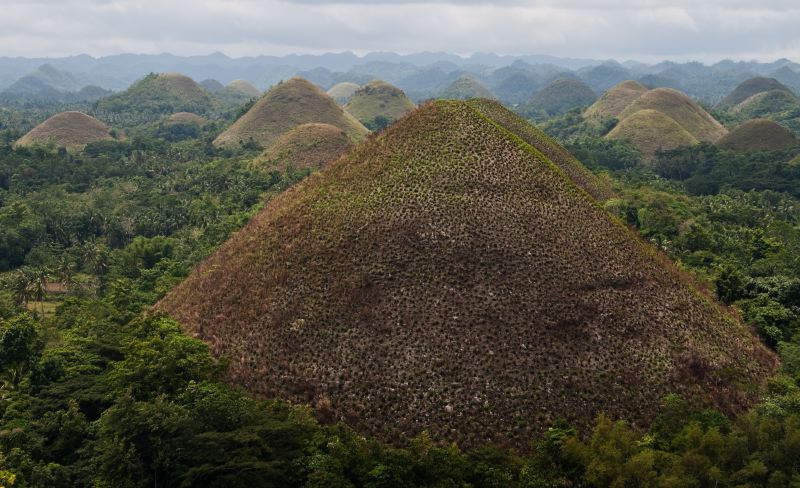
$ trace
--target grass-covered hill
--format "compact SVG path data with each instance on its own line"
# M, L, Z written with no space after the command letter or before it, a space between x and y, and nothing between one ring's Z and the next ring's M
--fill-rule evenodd
M88 143L114 139L108 126L93 117L80 112L70 111L61 113L49 118L26 134L15 143L15 147L24 147L36 145L52 145L56 147L63 147L72 151L82 150Z
M279 139L282 135L300 125L308 123L323 123L335 126L344 131L354 143L365 138L368 131L359 121L340 107L336 102L317 86L301 78L294 78L277 85L270 90L247 112L215 139L214 144L219 147L226 146L238 146L252 142L267 148Z
M744 81L735 88L729 95L724 98L720 104L721 107L726 108L735 107L754 95L775 90L792 93L790 89L774 78L762 77L755 77Z
M770 151L786 149L797 145L798 141L794 134L788 129L773 121L765 119L754 119L737 126L717 142L718 147L739 151Z
M597 99L597 96L591 88L583 81L571 78L562 78L553 81L543 88L526 104L525 111L532 114L538 113L542 113L547 116L554 116L561 115L573 109L587 107L594 103Z
M473 105L455 100L429 103L344 157L276 198L155 307L181 321L189 332L205 340L215 354L230 358L229 380L260 395L310 403L329 419L344 419L360 431L399 444L427 429L436 438L468 447L492 441L527 449L534 435L562 417L578 426L588 426L598 411L637 423L653 418L666 393L678 392L695 402L735 412L755 401L776 361L747 327L697 289L668 260L609 215L538 150Z
M597 122L610 119L619 118L620 114L631 104L648 91L648 88L636 81L629 80L621 83L613 87L607 91L594 103L588 108L584 114L586 118Z
M167 125L182 124L201 126L205 125L208 121L206 118L194 113L188 112L179 112L169 116L166 120Z
M332 97L335 101L341 105L345 105L361 86L355 83L349 82L342 82L335 85L328 90L327 94Z
M264 169L284 171L291 169L297 171L316 170L337 159L353 147L353 142L342 129L328 124L311 123L301 125L284 134L256 159L256 164Z
M482 98L491 99L495 98L491 91L473 77L466 75L462 75L450 84L439 94L438 98L444 99L465 100L475 98Z
M699 141L712 143L716 141L727 133L726 128L699 105L684 94L676 90L668 88L658 88L644 93L624 109L618 118L623 121L627 117L641 110L656 110L670 117Z
M235 80L227 85L227 88L241 93L246 96L250 98L256 98L261 96L262 92L257 88L250 83L244 80Z
M651 109L645 109L636 112L622 120L606 137L611 140L620 140L629 142L643 154L646 158L650 158L658 152L692 146L700 143L697 139L671 117L657 110Z
M162 74L149 74L124 91L111 96L99 101L96 107L97 113L104 119L135 123L151 121L166 115L178 112L191 112L205 115L213 111L215 102L211 94L189 77L176 73L164 73Z
M752 118L757 117L766 117L778 120L783 120L794 119L800 117L800 100L791 92L784 90L769 90L771 91L762 92L755 94L732 108L731 112L740 117Z
M401 89L380 80L374 80L357 90L345 106L345 110L354 116L364 125L372 130L381 129L413 110L416 106Z

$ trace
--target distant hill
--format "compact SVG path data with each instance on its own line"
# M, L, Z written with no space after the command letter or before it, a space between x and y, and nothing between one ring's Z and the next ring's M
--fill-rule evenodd
M345 110L355 117L370 130L380 130L417 107L399 88L379 80L374 80L357 90L345 106Z
M60 71L48 64L41 66L32 73L21 78L5 89L0 94L0 99L9 102L23 104L71 103L93 102L111 94L111 92L96 86L82 86L76 78L69 73Z
M216 94L221 91L225 89L225 85L217 80L213 79L207 79L200 82L199 85L212 94Z
M152 73L140 80L125 91L106 98L98 102L96 111L105 118L125 120L129 119L134 122L144 122L151 121L176 112L191 112L205 115L211 113L216 105L212 95L189 77L176 73L166 73L158 74Z
M250 98L257 98L261 96L262 92L257 88L250 83L244 80L235 80L227 85L227 88L238 92Z
M717 145L722 148L739 151L755 151L778 150L789 148L797 145L798 141L794 134L788 129L775 122L764 119L754 119L739 125L718 141Z
M351 115L343 110L336 102L317 86L303 79L294 78L277 85L270 90L245 114L214 141L215 146L237 146L252 141L266 148L278 140L280 136L300 125L308 123L326 123L340 128L355 142L362 140L369 131Z
M800 112L800 100L791 91L785 90L771 90L757 93L749 97L740 103L732 107L731 111L735 113L743 115L749 118L764 117L773 118L778 120L782 120L786 118L796 118Z
M671 150L696 145L700 141L671 117L657 110L651 109L642 109L623 119L606 137L611 140L622 140L630 142L633 146L640 150L645 157L650 158L659 151Z
M492 99L496 97L484 86L472 77L468 76L461 76L444 89L440 94L438 98L444 99L465 100L475 98L483 98Z
M342 82L335 85L328 90L327 94L332 97L335 101L341 105L345 105L361 86L355 83L349 82Z
M340 128L327 124L310 123L301 125L284 134L261 155L256 159L255 164L260 167L269 170L285 171L290 168L297 170L316 170L334 161L347 152L353 147L353 143L346 133Z
M705 110L683 93L669 88L657 88L643 94L625 108L619 116L621 120L642 110L656 110L670 117L699 141L713 143L726 134L727 130Z
M598 92L603 92L620 83L631 78L631 72L624 67L618 64L602 64L597 66L588 67L578 70L578 76L589 86L594 90Z
M30 131L15 143L15 147L24 147L38 145L52 145L56 147L63 147L72 151L82 150L88 143L114 139L108 127L98 120L88 115L78 112L63 112L48 119Z
M760 77L754 77L743 82L734 89L728 96L724 98L720 104L721 107L726 108L734 107L744 102L751 97L760 93L776 90L792 93L790 89L774 78Z
M648 88L636 81L628 80L617 85L607 91L593 104L587 109L583 116L590 120L599 121L618 118L623 111L636 100L649 90Z
M524 110L528 113L542 112L548 116L554 116L563 114L573 109L577 108L588 107L597 100L597 96L591 88L582 81L568 78L555 80L547 85L534 96L532 100L525 106Z
M165 122L169 125L181 124L190 125L194 125L201 126L205 125L208 121L206 118L194 113L188 112L179 112L169 116Z
M465 101L430 102L313 176L271 200L260 213L157 304L156 309L178 320L188 332L206 341L214 354L230 359L227 380L260 395L313 405L330 420L344 420L363 434L401 445L423 432L469 449L491 442L528 450L531 440L561 418L582 430L593 424L597 411L641 425L654 419L666 394L677 393L693 403L737 413L755 403L778 362L749 328L699 290L669 261L610 215L535 148Z

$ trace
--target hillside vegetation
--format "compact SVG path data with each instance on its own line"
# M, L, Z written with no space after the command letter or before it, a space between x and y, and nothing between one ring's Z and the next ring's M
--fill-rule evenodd
M548 117L560 115L572 109L588 107L597 100L597 96L591 88L582 81L569 78L561 78L553 81L539 91L524 107L524 111L529 114L541 113Z
M726 108L734 107L740 104L749 98L760 93L776 90L785 92L792 93L790 89L774 78L762 77L755 77L744 81L740 84L727 96L721 101L720 106Z
M491 91L473 77L464 75L454 81L449 85L440 93L438 98L444 99L465 100L475 98L482 98L491 99L495 98Z
M356 142L364 139L368 131L361 123L343 109L320 88L301 78L295 78L277 85L270 90L230 127L214 140L214 145L218 147L230 146L235 147L250 143L255 143L266 149L277 141L282 135L300 125L308 123L323 123L335 126L344 131L350 139Z
M345 105L361 86L355 83L349 82L342 82L335 85L328 90L327 94L332 97L335 101L341 105Z
M646 109L637 111L631 115L624 118L606 137L610 140L621 140L629 142L640 151L645 157L650 158L658 152L696 145L700 142L675 120L662 112L652 109Z
M265 208L155 307L182 322L188 332L206 340L212 352L230 359L229 380L258 394L314 404L318 414L332 420L345 420L360 431L397 444L426 430L440 439L474 447L490 440L525 449L532 437L562 417L578 426L590 426L598 410L639 423L653 419L666 393L683 393L691 402L735 412L751 404L776 366L775 359L743 324L700 292L670 263L598 206L543 154L468 103L439 101L422 107L379 136L267 204Z
M641 83L630 80L621 83L613 87L607 91L593 104L587 109L584 115L587 119L599 122L605 120L619 118L621 113L631 104L649 90Z
M51 117L41 124L37 126L17 141L14 146L23 147L37 145L52 145L56 147L62 147L72 151L79 151L89 143L114 139L108 127L95 118L80 112L64 112Z
M355 117L370 130L381 130L413 109L417 106L407 97L403 91L396 87L379 80L374 80L357 90L352 96L345 106L345 110Z
M316 170L337 159L353 147L353 143L344 131L337 127L327 124L312 123L298 126L283 135L257 158L255 164L267 170L277 170L282 172L291 169L297 171Z
M725 149L740 151L775 151L789 148L798 144L798 140L791 131L777 123L766 119L754 119L737 126L717 142L718 146Z

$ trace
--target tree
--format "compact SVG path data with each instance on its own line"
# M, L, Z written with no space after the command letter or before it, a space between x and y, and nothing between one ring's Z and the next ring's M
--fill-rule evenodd
M42 349L43 344L35 321L30 315L24 314L0 323L0 373L3 377L2 379L4 388L13 390L17 389L23 379L30 370L30 366Z

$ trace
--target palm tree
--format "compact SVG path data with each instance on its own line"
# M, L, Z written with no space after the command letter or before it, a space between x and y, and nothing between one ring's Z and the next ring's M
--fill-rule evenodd
M32 288L33 274L28 268L19 268L14 273L11 279L11 287L13 298L17 305L25 307L32 297Z
M32 273L32 279L30 283L32 296L40 303L40 310L43 315L44 312L44 303L47 293L47 288L50 272L45 268L37 268Z

